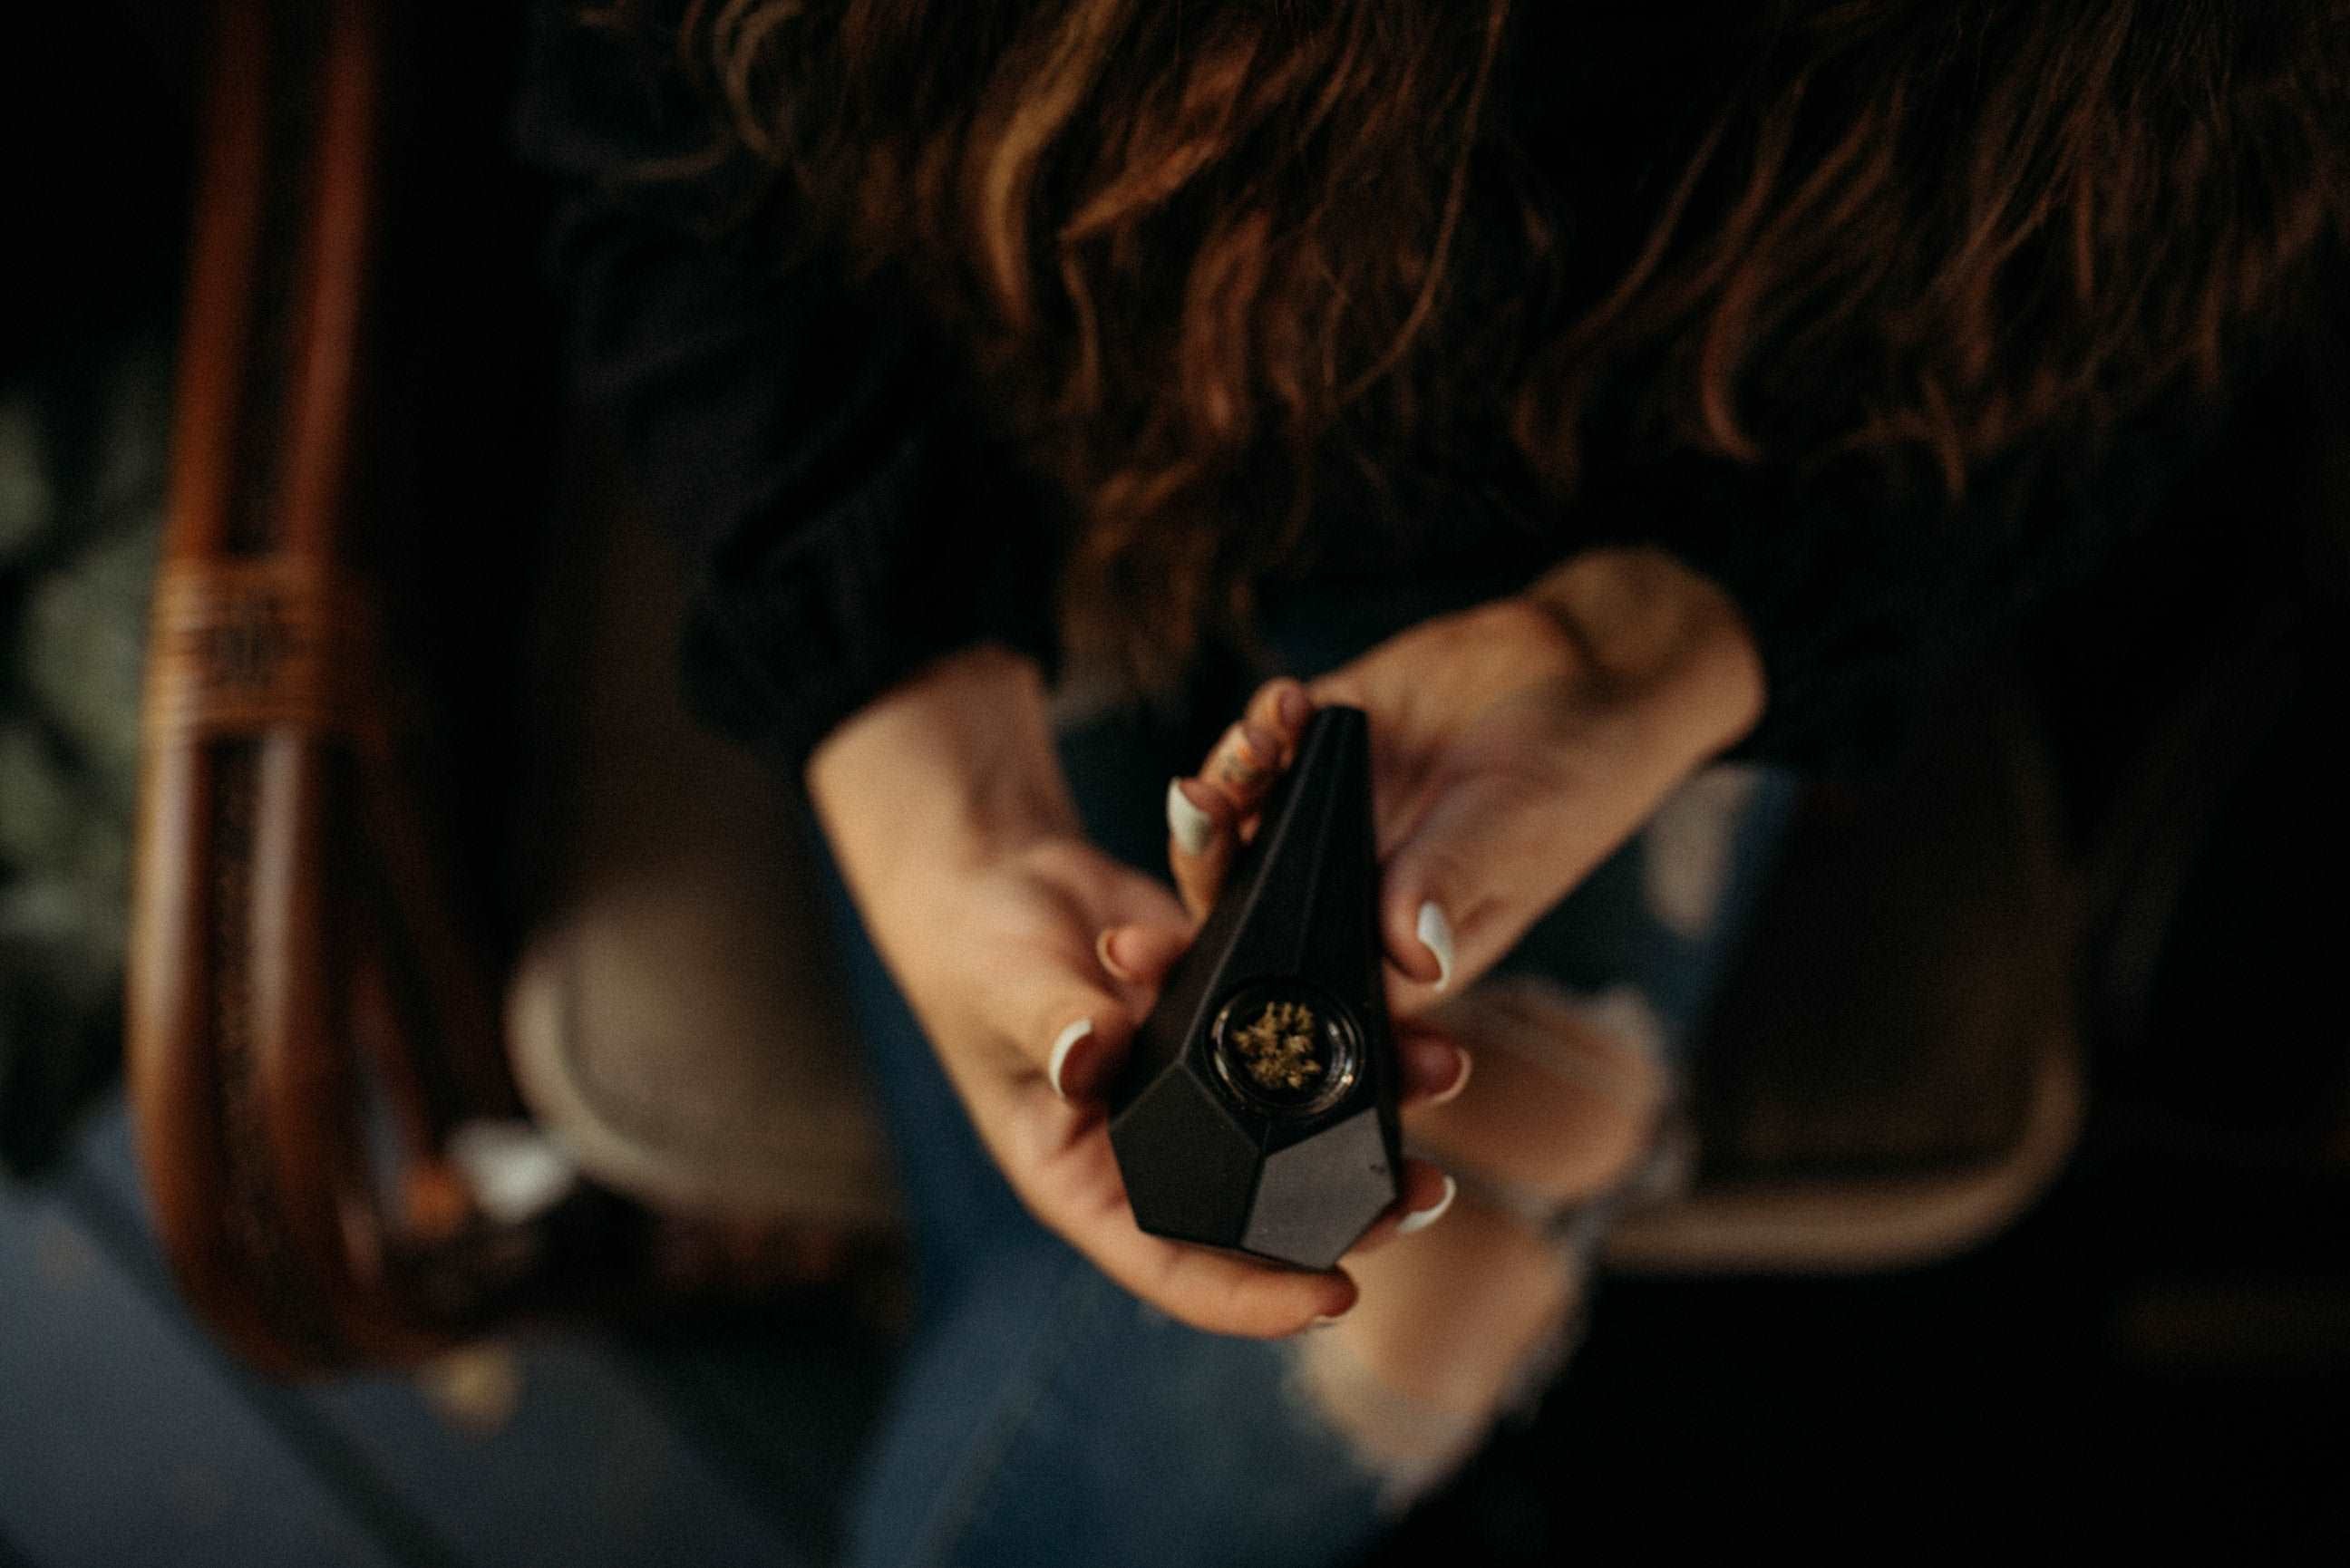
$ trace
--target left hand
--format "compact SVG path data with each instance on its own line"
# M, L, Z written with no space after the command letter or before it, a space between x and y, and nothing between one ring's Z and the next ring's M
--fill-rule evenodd
M1123 1052L1192 932L1190 919L1164 886L1086 843L1055 755L1043 683L1032 661L983 645L941 659L881 695L838 726L809 760L809 795L870 938L922 1028L986 1148L1031 1213L1137 1296L1199 1329L1244 1335L1286 1334L1350 1306L1356 1288L1343 1271L1303 1272L1172 1242L1138 1230L1109 1141L1104 1096ZM1401 1100L1423 1101L1462 1080L1459 1050L1432 1041L1401 1052ZM1358 1255L1444 1202L1442 1178L1430 1165L1407 1162L1400 1202L1356 1247ZM1128 933L1120 952L1098 939L1106 929Z
M1473 981L1652 814L1679 784L1747 732L1761 715L1762 664L1737 609L1716 586L1658 550L1609 548L1575 556L1523 593L1419 624L1307 686L1286 679L1266 684L1212 750L1201 774L1170 789L1170 866L1193 917L1203 915L1317 703L1351 703L1370 715L1376 836L1382 874L1380 927L1388 964L1390 1012L1405 1020ZM1146 939L1112 932L1105 949Z

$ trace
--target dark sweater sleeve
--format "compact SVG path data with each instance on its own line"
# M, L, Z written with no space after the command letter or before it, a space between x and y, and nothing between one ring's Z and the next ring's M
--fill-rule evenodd
M1810 472L1683 453L1627 474L1608 512L1613 542L1659 544L1721 586L1741 608L1764 662L1768 696L1762 722L1729 756L1829 774L1866 774L1892 758L1930 716L1935 694L2013 631L2034 607L2085 578L2141 532L2210 437L2209 424L2184 403L2148 415L2109 438L2097 456L2050 447L2015 452L1984 465L1953 498L1935 473L1898 474L1862 457L1833 461Z
M640 34L588 26L561 0L536 6L516 130L523 154L557 182L549 257L567 316L568 351L579 397L613 426L639 495L682 545L694 585L681 653L685 695L698 715L796 774L807 753L843 719L938 656L994 641L1053 664L1052 548L1036 487L980 436L952 358L883 286L854 287L825 254L790 244L764 174L740 155L712 166L710 114L661 49Z

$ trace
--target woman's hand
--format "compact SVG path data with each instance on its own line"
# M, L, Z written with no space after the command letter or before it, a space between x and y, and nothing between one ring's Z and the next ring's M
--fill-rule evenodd
M1751 730L1763 702L1762 665L1734 605L1712 584L1656 549L1607 549L1575 556L1523 594L1418 625L1312 684L1270 682L1213 750L1201 774L1170 789L1170 860L1189 909L1204 911L1317 702L1347 703L1371 715L1375 812L1392 1012L1405 1019L1472 981L1644 821L1677 784Z
M1288 1334L1352 1305L1356 1288L1346 1273L1290 1271L1149 1236L1137 1229L1110 1147L1100 1097L1168 969L1188 944L1194 923L1164 887L1086 844L1054 755L1043 690L1032 665L1002 650L980 649L948 659L854 717L819 748L807 771L812 797L871 937L932 1042L986 1147L1032 1212L1130 1291L1181 1320L1211 1331L1261 1336ZM1459 1052L1440 1044L1406 1062L1407 1094L1426 1097L1461 1076ZM1433 1206L1442 1180L1427 1166L1412 1167L1399 1215Z
M1477 1176L1442 1229L1362 1262L1363 1303L1334 1334L1306 1345L1303 1380L1327 1416L1367 1452L1422 1465L1483 1428L1544 1345L1555 1344L1584 1283L1555 1244L1525 1227L1521 1203L1557 1210L1607 1192L1634 1171L1665 1104L1666 1078L1648 1041L1626 1036L1549 982L1534 978L1471 986L1517 939L1650 815L1675 785L1752 729L1762 703L1761 664L1734 607L1711 585L1656 551L1596 551L1570 561L1523 595L1420 624L1309 686L1284 680L1262 688L1196 775L1170 786L1170 860L1188 907L1207 909L1319 702L1347 702L1370 713L1376 834L1383 873L1381 920L1399 1047L1406 1055L1465 1046L1486 1064L1412 1109L1411 1141L1452 1168ZM1392 1418L1399 1395L1412 1409L1442 1414L1421 1428Z

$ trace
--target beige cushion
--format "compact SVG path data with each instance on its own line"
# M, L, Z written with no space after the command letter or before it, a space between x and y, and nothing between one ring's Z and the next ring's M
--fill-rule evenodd
M548 638L535 835L541 904L507 995L510 1054L533 1115L597 1179L658 1206L762 1218L865 1225L889 1221L895 1209L879 1127L845 1017L793 805L779 781L744 753L698 727L679 701L672 642L683 597L672 552L640 519L617 508L593 507L564 534L565 560L550 595L564 616Z
M1840 1271L1909 1265L1945 1255L1991 1235L2035 1199L2060 1169L2075 1139L2084 1094L2071 998L2078 900L2075 872L2064 855L2051 770L2015 680L1977 681L1925 729L1919 748L1897 769L1865 787L1814 790L1783 845L1781 864L1721 997L1692 1098L1700 1153L1694 1190L1672 1208L1637 1220L1617 1233L1610 1252L1618 1263L1663 1270Z

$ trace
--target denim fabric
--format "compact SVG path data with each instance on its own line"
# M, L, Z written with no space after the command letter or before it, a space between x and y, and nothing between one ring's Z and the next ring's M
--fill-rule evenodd
M1376 1480L1285 1392L1286 1346L1198 1334L1137 1301L1030 1218L985 1154L920 1030L835 884L835 905L850 956L853 1007L870 1050L919 1256L920 1299L916 1333L851 1510L849 1561L858 1564L1154 1565L1345 1561L1369 1544L1380 1524Z
M1182 1327L1128 1296L1030 1218L993 1166L836 880L832 895L858 1021L870 1051L919 1251L921 1295L916 1334L850 1511L851 1562L863 1565L1115 1564L1127 1568L1269 1563L1303 1568L1359 1557L1384 1526L1380 1481L1291 1389L1292 1345L1224 1339ZM1695 786L1721 790L1731 833L1714 851L1725 872L1703 928L1660 919L1650 906L1658 824L1628 842L1531 932L1504 965L1599 994L1628 986L1658 1024L1659 1043L1674 1053L1692 1038L1798 792L1792 774L1744 767L1701 776ZM1166 757L1137 754L1132 731L1111 719L1064 736L1064 756L1090 829L1105 848L1154 867L1163 853ZM1391 616L1357 604L1275 639L1295 670L1310 674L1431 609L1425 595Z

